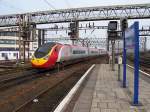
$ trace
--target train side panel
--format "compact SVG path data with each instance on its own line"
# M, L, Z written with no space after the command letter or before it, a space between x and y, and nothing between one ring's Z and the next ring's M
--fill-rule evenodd
M68 45L64 45L60 48L59 52L57 62L59 62L71 60L71 51L72 51L70 46Z
M72 46L71 59L76 59L81 58L88 57L88 48L84 47L74 46Z
M57 62L67 61L76 59L81 58L88 57L88 48L84 47L75 46L67 45L62 45L64 46L60 49L58 58Z
M96 56L100 55L100 54L98 49L90 48L89 49L89 56Z
M104 49L99 49L100 55L108 54L106 53L108 52Z

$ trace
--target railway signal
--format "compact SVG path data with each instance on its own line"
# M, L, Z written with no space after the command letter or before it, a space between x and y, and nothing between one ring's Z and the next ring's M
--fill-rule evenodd
M124 31L125 31L126 28L127 30L128 26L127 18L123 18L122 20L121 18L121 30Z
M118 37L117 30L117 21L110 21L108 25L108 50L109 48L109 40L111 40L112 46L112 71L116 70L115 69L115 41Z
M69 38L72 39L72 43L74 46L74 40L78 38L79 38L79 22L77 21L73 22L71 22L70 25L70 32L67 34L71 37Z
M74 37L76 34L77 30L76 26L77 27L75 22L71 23L70 24L70 32L67 34L71 36L71 38L75 38Z

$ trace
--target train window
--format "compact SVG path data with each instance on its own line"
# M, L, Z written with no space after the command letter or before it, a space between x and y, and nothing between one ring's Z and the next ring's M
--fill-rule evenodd
M57 48L55 48L55 52L57 52Z
M36 58L41 58L45 56L49 53L52 48L53 47L55 47L53 46L57 44L53 42L48 43L44 44L36 50L34 54Z
M91 51L92 55L93 54L99 53L96 51Z
M81 50L75 50L74 49L73 54L85 54L85 51Z
M58 50L57 46L56 48L55 46L55 52L59 51Z

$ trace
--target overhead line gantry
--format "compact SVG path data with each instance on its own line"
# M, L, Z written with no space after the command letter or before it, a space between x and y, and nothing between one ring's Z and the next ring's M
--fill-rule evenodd
M78 21L87 21L106 20L116 20L125 17L129 19L141 19L150 18L150 4L133 4L131 5L123 5L105 6L89 7L77 8L63 9L57 10L53 10L45 11L35 12L20 14L1 15L0 18L0 27L13 26L17 26L19 25L19 21L22 17L30 19L31 25L32 23L36 24L40 24L57 23L65 22Z

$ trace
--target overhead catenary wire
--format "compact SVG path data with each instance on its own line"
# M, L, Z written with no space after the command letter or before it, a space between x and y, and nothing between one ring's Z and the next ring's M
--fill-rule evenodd
M53 9L56 10L56 8L49 2L46 0L42 0Z

